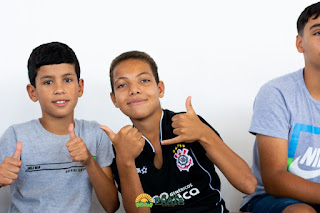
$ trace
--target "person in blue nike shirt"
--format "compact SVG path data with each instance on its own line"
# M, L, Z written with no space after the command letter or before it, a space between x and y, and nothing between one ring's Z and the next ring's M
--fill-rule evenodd
M296 46L298 51L304 55L305 67L297 71L275 79L262 86L255 99L252 121L249 131L257 136L254 147L254 157L252 170L258 181L256 191L251 195L245 196L242 202L242 211L246 211L263 213L314 212L320 212L320 164L319 160L320 152L320 38L320 1L307 7L298 18L297 25L298 34L296 38Z

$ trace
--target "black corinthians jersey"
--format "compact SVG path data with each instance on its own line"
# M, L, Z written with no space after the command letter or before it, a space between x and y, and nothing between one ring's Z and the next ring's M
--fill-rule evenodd
M135 162L136 166L144 192L150 195L153 199L154 204L151 209L152 212L181 212L185 213L216 212L228 212L224 204L220 191L220 180L215 170L214 165L206 156L206 152L199 142L187 143L182 143L170 145L162 145L163 164L161 169L157 169L154 165L154 149L151 143L145 138L146 142L142 153L136 158ZM176 113L164 109L161 121L161 130L160 141L177 137L173 133L172 122L172 118ZM115 158L112 165L112 170L120 192L120 182L115 160ZM218 134L206 121L199 116L202 121Z

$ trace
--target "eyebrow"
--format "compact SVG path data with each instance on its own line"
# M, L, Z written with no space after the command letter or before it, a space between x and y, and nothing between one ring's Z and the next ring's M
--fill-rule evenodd
M47 75L40 77L40 81L42 79L48 79L53 78L55 77L50 75ZM61 76L63 77L76 75L73 73L66 73Z
M148 72L143 72L139 73L136 77L138 77L145 74L152 76L152 74ZM122 79L129 79L126 77L120 77L116 79L115 79L114 83L115 82Z
M320 27L320 23L318 24L314 24L316 25L311 26L309 30L314 29L312 28Z

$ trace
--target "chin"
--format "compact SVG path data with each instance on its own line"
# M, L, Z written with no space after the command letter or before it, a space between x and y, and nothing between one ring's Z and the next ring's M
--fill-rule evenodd
M132 121L132 119L135 120L142 120L150 116L149 115L149 114L145 112L136 112L130 111L132 112L123 112L124 114L128 116Z

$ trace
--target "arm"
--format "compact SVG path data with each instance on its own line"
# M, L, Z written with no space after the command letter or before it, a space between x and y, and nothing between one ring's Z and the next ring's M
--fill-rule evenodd
M228 147L221 139L211 128L204 124L202 128L201 135L198 141L199 141L206 151L206 155L220 170L232 185L237 189L243 193L248 194L252 194L255 190L256 184L257 186L257 181L253 175L249 167L246 162ZM199 129L200 131L200 124Z
M261 173L262 180L266 191L270 194L279 197L286 197L293 198L299 200L303 202L311 203L320 204L320 184L302 178L294 174L288 172L287 169L288 144L287 140L257 134L257 141Z
M142 138L142 134L135 128L131 126L124 126L116 135L112 130L105 126L100 126L107 134L111 140L116 151L116 161L120 179L121 189L122 198L124 207L127 213L128 212L150 213L150 208L146 207L141 207L137 208L135 205L135 200L140 194L144 193L140 180L139 176L136 169L135 161L136 157L138 157L142 151L145 143L145 140Z
M117 190L114 183L112 174L111 169L110 167L105 167L101 169L97 162L92 158L91 163L85 166L89 176L91 182L96 193L98 199L101 204L107 213L108 212L114 212L118 209L120 204L119 203Z
M70 140L66 144L71 157L73 161L77 161L84 165L88 173L91 182L99 200L103 207L107 212L115 212L119 207L119 203L117 191L112 177L112 173L110 167L105 167L102 169L95 160L87 148L85 143L80 137L76 137L74 132L74 128L73 124L70 124L68 129L70 137Z
M135 163L131 161L132 162L124 162L122 158L120 157L116 157L116 159L119 175L120 177L121 191L123 202L124 207L127 213L128 212L142 212L146 213L150 212L150 208L146 207L141 207L137 208L135 205L135 200L140 194L144 193L140 180L139 176L137 172Z
M172 127L174 128L173 133L177 135L177 137L166 141L162 141L162 144L170 144L184 142L190 142L199 141L200 143L206 151L207 156L221 171L232 185L240 191L247 194L250 194L254 192L257 182L250 169L246 162L228 147L212 129L201 121L193 109L191 103L191 97L187 98L186 103L187 113L175 115L172 119Z

